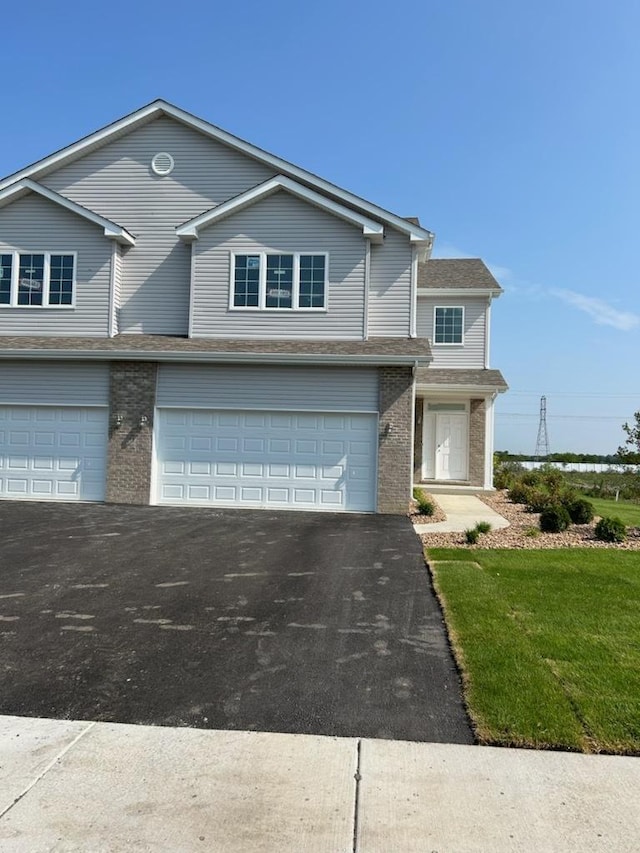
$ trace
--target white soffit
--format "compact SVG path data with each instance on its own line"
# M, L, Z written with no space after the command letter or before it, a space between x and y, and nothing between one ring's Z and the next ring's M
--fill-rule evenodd
M363 236L375 243L382 243L384 236L384 229L382 225L367 218L352 209L347 208L308 188L284 176L279 175L207 211L176 228L177 235L184 240L198 239L200 229L205 228L269 196L278 191L283 190L362 229Z
M135 245L135 238L124 228L84 207L30 179L21 179L0 190L0 207L8 205L31 191L104 229L105 236L125 245Z

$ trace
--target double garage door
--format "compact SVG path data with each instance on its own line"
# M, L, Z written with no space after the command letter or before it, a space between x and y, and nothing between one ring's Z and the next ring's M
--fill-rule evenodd
M376 496L377 440L377 371L315 368L163 365L159 370L155 419L151 503L179 505L265 507L317 510L375 511ZM17 365L4 371L0 380L0 497L33 500L104 500L106 489L108 430L108 371L106 365Z

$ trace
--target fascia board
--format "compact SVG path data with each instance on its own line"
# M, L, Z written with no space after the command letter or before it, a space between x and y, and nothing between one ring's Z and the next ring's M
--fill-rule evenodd
M135 245L135 238L125 229L113 222L30 179L22 179L10 185L0 192L0 207L3 201L10 204L18 198L29 192L33 192L104 229L105 236L127 245Z
M416 391L422 393L438 393L440 392L450 394L454 393L467 394L473 394L478 393L483 394L504 393L509 389L492 385L475 385L441 384L434 384L416 383Z
M221 129L163 100L159 99L130 114L17 172L0 182L0 190L24 177L32 177L44 172L48 172L69 160L81 155L84 150L106 142L111 137L133 128L163 114L167 115L234 149L270 166L279 172L284 172L311 185L322 192L328 193L391 225L416 241L424 241L425 246L431 246L434 235L428 230L416 225L323 179Z
M363 235L375 242L382 242L384 235L384 229L382 225L367 218L284 176L279 175L205 212L176 228L176 234L181 238L190 240L198 238L200 229L208 227L225 218L269 196L278 191L283 190L350 223L362 227Z
M502 289L480 288L446 288L430 287L428 288L418 288L418 297L429 298L434 298L454 296L459 297L465 296L472 297L489 297L496 298L502 294Z
M114 350L8 349L0 351L0 359L86 360L179 362L184 363L232 363L313 364L407 366L430 362L430 356L367 355L260 353L181 352L169 351Z

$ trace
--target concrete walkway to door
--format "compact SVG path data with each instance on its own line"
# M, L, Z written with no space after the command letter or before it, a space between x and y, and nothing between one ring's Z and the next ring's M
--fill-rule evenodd
M491 524L492 529L501 529L509 526L509 522L474 495L462 494L438 494L435 499L447 517L445 521L414 525L415 532L419 535L438 532L462 532L475 526L478 522L485 521Z

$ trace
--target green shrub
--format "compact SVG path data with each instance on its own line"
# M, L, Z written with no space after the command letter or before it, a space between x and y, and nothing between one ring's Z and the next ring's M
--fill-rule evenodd
M492 528L491 524L486 521L481 521L476 524L476 529L479 534L486 534L490 532Z
M530 538L535 538L540 536L540 530L536 527L532 526L524 530L524 535Z
M418 512L423 515L432 516L435 511L435 505L427 498L422 490L418 488L414 488L413 493L414 500L416 501Z
M541 512L540 519L540 529L544 532L554 533L561 532L567 529L571 523L571 519L567 510L562 504L550 504Z
M519 482L526 486L538 486L543 480L543 473L539 470L526 470L519 479Z
M508 497L511 502L521 504L526 504L529 491L529 488L520 481L516 481L508 491Z
M597 539L607 542L623 542L626 538L626 527L620 518L616 517L602 517L597 523L595 527L595 534Z
M516 462L503 462L496 466L494 473L494 477L493 484L496 489L508 489L517 480L524 469L520 463Z
M587 500L583 498L575 498L567 503L562 502L566 507L571 519L572 523L577 524L586 524L591 522L594 517L594 509L592 504Z
M554 503L552 496L544 489L540 487L530 487L527 491L525 503L532 512L541 512L552 503Z
M551 494L559 494L562 490L566 481L562 472L556 468L546 467L540 470L540 482L544 484Z
M464 531L465 539L466 543L470 545L477 543L479 538L479 531L475 528L471 528Z

